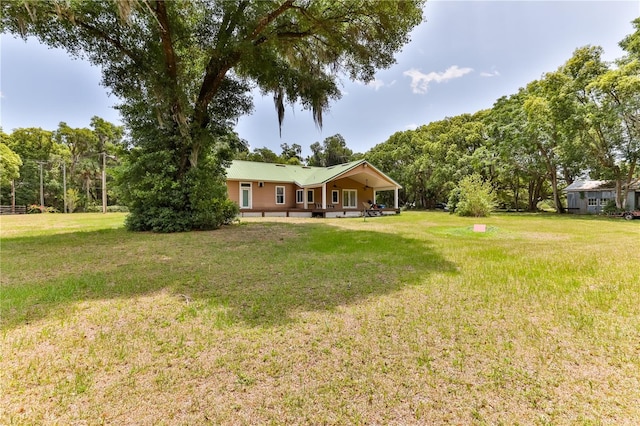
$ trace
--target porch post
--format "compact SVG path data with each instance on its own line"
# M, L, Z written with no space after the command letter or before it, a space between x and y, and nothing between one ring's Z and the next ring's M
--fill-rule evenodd
M324 183L322 187L322 209L325 210L326 210L327 206L326 199L327 201L327 194L326 183Z
M397 209L398 209L399 205L399 189L396 187L394 190L394 208Z
M308 198L307 189L306 187L302 187L303 193L303 206L305 210L308 209Z

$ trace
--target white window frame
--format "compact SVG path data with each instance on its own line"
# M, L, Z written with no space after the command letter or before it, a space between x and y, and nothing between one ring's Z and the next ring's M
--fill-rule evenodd
M342 198L343 202L342 207L347 208L357 208L357 190L355 189L343 189L342 192ZM353 201L353 203L348 203L348 201ZM353 200L351 200L351 196L353 196Z
M285 203L285 198L286 190L284 186L275 186L275 204L278 205L284 205ZM279 202L278 199L281 195L283 201ZM283 193L279 194L278 193L280 189L282 192Z
M312 189L308 189L307 192L307 203L312 204L314 203L314 190Z
M332 190L332 204L339 204L340 197L339 194L339 190Z
M296 190L296 203L299 204L303 204L304 202L304 191L303 189L300 189Z
M250 182L240 182L239 187L239 205L241 209L251 209L252 207L252 183ZM248 205L243 205L243 190L246 190L244 189L248 190Z
M611 200L608 198L603 198L601 199L600 200L600 206L604 206L603 207L607 205L607 203Z
M590 207L594 207L598 206L598 199L594 197L592 198L588 198L588 206Z

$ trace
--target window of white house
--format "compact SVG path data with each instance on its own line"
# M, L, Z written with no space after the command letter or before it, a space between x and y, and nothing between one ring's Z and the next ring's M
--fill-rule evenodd
M611 200L607 198L603 198L601 199L600 200L600 205L602 206L606 206L607 204L607 203Z
M357 208L357 191L353 189L344 189L343 192L343 207L348 208Z
M313 203L314 201L314 191L312 190L308 190L307 193L307 202L309 203Z
M598 206L598 199L596 198L588 198L588 206Z
M283 186L277 186L275 187L276 191L276 204L284 204L285 202L285 187Z
M304 203L304 190L300 189L298 190L296 190L296 202L297 204L301 204Z
M337 190L332 190L332 204L338 204L339 202L339 191Z

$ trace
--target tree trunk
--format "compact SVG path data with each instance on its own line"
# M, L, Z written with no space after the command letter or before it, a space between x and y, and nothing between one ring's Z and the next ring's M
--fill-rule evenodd
M633 179L633 175L635 171L635 162L631 166L623 184L620 179L616 179L616 206L620 209L626 210L627 201L630 190L630 186Z
M529 190L528 211L532 212L537 210L537 203L541 198L541 194L542 186L544 183L544 177L537 177L529 182Z
M558 190L558 181L557 176L558 172L557 167L554 161L552 161L551 155L549 153L542 144L543 143L538 142L538 146L541 153L545 161L546 168L551 180L554 202L556 205L556 209L557 213L564 213L565 210L561 202Z
M89 179L87 176L85 185L86 193L86 203L89 204L90 202L90 177Z
M556 206L557 213L561 214L565 213L565 210L562 204L562 203L558 189L558 180L557 175L556 173L552 173L551 178L552 188L553 192L554 202Z
M536 210L538 193L537 188L536 180L533 179L529 181L528 188L528 211L532 212Z

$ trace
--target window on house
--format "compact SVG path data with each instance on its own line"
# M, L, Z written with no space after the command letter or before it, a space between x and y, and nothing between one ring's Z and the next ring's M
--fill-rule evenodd
M332 204L338 204L339 202L339 191L337 190L332 190Z
M314 201L314 191L312 190L308 190L307 193L307 202L309 203L313 203Z
M283 186L277 186L275 187L276 191L276 204L284 204L285 202L285 187Z
M596 198L588 198L588 206L598 206L598 199Z
M610 200L611 199L606 198L602 198L601 200L600 198L600 205L602 206L606 206Z
M304 203L304 190L300 189L298 190L296 190L296 202L297 204L301 204Z
M348 208L357 208L357 191L353 189L344 189L343 192L343 207Z

